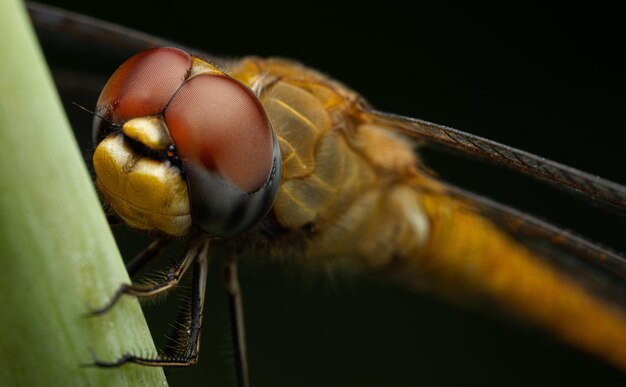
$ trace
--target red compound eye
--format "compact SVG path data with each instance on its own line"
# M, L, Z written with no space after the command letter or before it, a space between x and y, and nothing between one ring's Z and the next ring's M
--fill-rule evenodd
M172 138L185 164L194 163L216 173L245 192L253 192L265 184L271 171L273 163L273 132L268 118L256 96L246 87L232 78L222 75L207 74L197 76L184 83L174 96L164 112L164 117Z
M120 124L132 118L157 114L162 112L168 102L184 81L191 67L191 56L184 51L174 48L157 48L142 52L130 58L119 67L105 85L96 106L96 113L108 120Z
M171 136L182 159L188 184L192 218L194 225L209 234L217 236L227 236L245 231L263 219L273 205L280 184L281 168L281 157L279 147L268 118L261 104L252 91L234 79L225 75L213 74L203 74L192 78L184 83L171 100L163 114Z

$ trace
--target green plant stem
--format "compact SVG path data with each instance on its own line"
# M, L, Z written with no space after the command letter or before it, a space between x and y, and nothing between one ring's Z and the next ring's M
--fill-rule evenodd
M119 285L129 280L79 150L70 129L22 3L17 0L1 0L0 6L0 314L0 386L166 386L162 369L129 365L114 370L80 366L93 361L90 349L102 360L112 360L129 351L155 353L154 346L137 301L127 296L108 313L100 317L84 317L88 309L105 304Z

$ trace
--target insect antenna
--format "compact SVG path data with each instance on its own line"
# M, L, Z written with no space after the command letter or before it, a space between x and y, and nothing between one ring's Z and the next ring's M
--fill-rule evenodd
M73 105L86 112L93 116L97 117L114 127L120 127L120 125L113 122L107 119L101 115L92 110L85 107L75 102L71 102Z

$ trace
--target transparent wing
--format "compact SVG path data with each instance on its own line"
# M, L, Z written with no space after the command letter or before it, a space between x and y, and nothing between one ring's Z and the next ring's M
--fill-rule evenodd
M70 59L75 60L80 53L85 54L91 64L98 64L97 60L103 60L107 63L113 62L115 67L124 60L140 51L155 47L172 46L180 48L195 55L210 59L217 64L224 64L224 60L174 42L84 15L33 2L27 2L27 8L40 40L45 48L49 50L55 49L74 54Z
M583 195L595 202L609 208L622 215L626 215L626 187L562 164L502 144L451 128L421 120L380 112L370 112L376 120L387 126L395 127L414 138L424 142L428 145L438 146L457 151L511 168L523 173L537 178L560 188L576 194Z

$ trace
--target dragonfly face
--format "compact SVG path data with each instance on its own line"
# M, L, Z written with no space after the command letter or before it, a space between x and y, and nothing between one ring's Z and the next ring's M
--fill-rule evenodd
M497 127L496 123L501 122L506 123L507 128L517 125L520 125L518 132L525 125L514 122L510 124L510 116L520 117L521 122L525 118L520 116L523 111L517 111L513 109L510 109L510 104L505 103L499 104L497 103L499 99L512 103L518 100L511 94L504 94L504 97L500 96L491 100L493 103L480 103L476 98L472 98L471 94L466 95L460 94L452 94L451 88L449 92L441 92L441 94L451 93L453 97L448 99L452 101L450 105L436 107L430 106L428 108L418 108L420 111L414 111L409 109L415 109L415 105L419 105L412 96L415 93L407 93L401 97L398 95L396 87L386 89L386 91L374 91L367 85L375 84L383 90L385 89L379 85L378 81L370 78L362 74L360 75L367 80L360 85L356 84L351 74L353 69L359 66L350 66L351 70L342 75L342 70L340 65L336 71L332 71L334 75L343 80L348 82L352 86L361 91L377 106L381 107L387 110L397 111L405 113L412 112L408 115L415 116L425 116L430 118L434 121L441 122L454 122L454 119L444 115L444 110L447 115L450 111L455 112L462 111L464 103L462 102L472 101L468 104L472 107L467 109L468 112L473 109L477 112L466 114L471 117L477 117L476 122L469 124L455 124L455 126L465 127L466 126L476 130L481 130L488 126ZM381 325L374 324L373 329L377 329L379 328L386 332L389 332L390 337L389 340L397 342L401 341L403 339L396 336L391 333L399 323L393 323L389 325L385 325L381 320L387 320L378 316L371 316L367 311L369 306L363 305L362 314L360 319L352 320L352 326L362 323L362 321L367 320L370 318L376 318ZM415 316L411 317L407 315L394 315L394 320L403 321L407 328L405 332L413 332L413 326L417 326L420 320L427 319L432 319L430 327L432 329L435 324L436 318L427 316L420 313L421 317ZM421 106L428 106L429 103L435 103L431 101L436 99L445 100L442 96L437 94L437 90L434 84L425 83L429 86L426 86L428 92L425 94L430 94L432 98L424 98L421 102ZM260 316L261 324L265 323L266 325L257 326L257 328L251 327L250 329L256 330L256 337L258 337L262 334L263 330L271 326L271 325L275 318L264 317L264 313L261 308L258 312ZM447 358L447 356L456 356L451 353L459 353L460 350L462 354L463 349L445 350L438 354L438 348L437 343L432 343L431 341L432 346L430 349L430 353L434 353L435 357ZM298 332L303 333L300 331L315 331L315 326L309 326L307 322L303 319L299 319L295 319L298 326ZM441 332L442 341L445 342L444 336L455 337L460 340L461 338L457 333L456 328L450 326L450 331L446 334ZM463 358L471 357L475 356L474 349L470 343L465 349L467 351L465 357L459 356L458 363L463 362ZM351 304L353 304L354 308L349 314L359 315L358 298L351 300ZM422 339L415 339L413 348L424 348L420 346L425 344L425 341L422 336ZM545 95L550 95L549 90L542 93L543 95L538 96L539 100L538 104L545 103L547 98ZM399 355L399 357L414 356L414 353L408 348L403 347L404 353ZM483 94L478 91L480 86L474 85L469 81L465 81L465 86L469 86L469 91L475 86L477 94ZM601 174L607 174L606 169L602 169L602 167L597 167L591 166L583 169L596 170L602 172ZM375 310L385 310L385 313L390 313L390 310L384 308L384 302L377 304ZM525 357L515 357L515 354L511 353L507 357L515 358L520 364L524 362ZM306 346L310 348L315 348L315 340L305 340ZM307 310L303 310L302 313L312 319L314 319L315 312L311 312ZM408 88L414 91L420 89L421 84L413 84L407 87ZM391 346L381 351L386 354L393 353L395 347ZM494 132L491 136L499 139L503 139L506 133L499 134ZM471 73L461 73L457 76L460 78L470 77ZM490 340L490 333L486 331L482 341ZM548 154L551 152L538 150L540 148L533 148L537 153L544 154ZM493 110L492 111L493 106L497 106L497 116L501 118L492 118L495 114ZM537 354L533 351L532 348L528 348L528 354L533 357ZM585 146L581 145L572 145L571 148L581 149L585 149ZM280 309L268 307L273 313L280 313ZM413 66L417 67L424 61L413 61ZM434 56L441 53L440 51L432 50L429 52ZM316 321L319 327L327 319L321 319ZM568 156L563 157L553 156L553 158L564 160L568 158ZM343 322L332 319L332 321L338 325L342 325ZM330 340L333 342L333 346L337 346L337 342L341 342L341 340ZM297 303L294 302L289 304L292 309L296 307ZM522 345L521 340L512 339L518 345ZM314 63L316 60L306 59L304 60L309 63ZM522 79L531 78L531 75L522 75ZM498 348L503 351L505 346L499 347L494 343L495 348ZM246 49L246 51L240 54L246 54L254 50ZM572 108L571 110L578 112L583 109ZM350 343L354 345L360 345L356 340ZM319 354L324 352L322 348L317 348ZM589 226L589 228L598 228L597 224ZM372 73L373 73L372 68L367 70L360 70ZM293 321L289 316L285 316L287 321ZM284 325L284 328L288 333L290 328ZM367 348L361 348L361 352L367 352ZM305 309L309 309L313 305L306 305ZM265 345L260 345L265 347L272 344L266 342ZM565 133L558 136L562 138L566 137ZM554 359L552 358L547 358L546 363ZM607 144L607 149L612 149L611 145ZM603 155L599 155L598 160L602 160ZM393 291L389 291L396 296L400 296ZM488 368L484 364L493 364L488 362L483 364L484 368ZM428 328L428 322L426 325L422 325L423 328ZM428 306L421 305L422 308L428 309ZM435 313L446 314L440 310ZM301 297L307 297L300 293L297 294ZM326 315L331 314L327 311L322 313ZM558 125L547 125L551 127L558 127ZM620 180L619 176L615 176L615 180ZM324 302L333 302L325 298ZM258 349L258 343L252 346ZM603 120L607 118L603 115L600 119ZM517 140L512 140L512 142L520 141L519 137ZM498 83L496 82L490 87L499 87L493 85ZM488 124L484 124L485 120L490 122ZM347 356L348 353L339 351ZM180 38L180 40L188 41L184 38ZM576 140L575 138L571 139L572 143ZM374 292L374 298L377 297L376 292ZM546 367L542 370L547 373ZM480 340L475 343L477 347ZM448 70L453 71L453 68L448 68ZM464 326L473 325L471 324L464 324ZM532 105L524 105L530 108ZM562 111L565 111L565 108L561 107ZM281 294L281 291L277 291L277 294ZM344 335L348 334L350 332L344 332ZM336 359L336 362L340 362L340 359ZM581 364L587 362L581 360ZM493 370L489 372L497 372L497 370ZM412 82L409 80L403 80L407 82ZM445 324L439 324L440 326L445 326ZM561 354L557 356L568 356ZM225 52L226 52L226 49L220 49ZM260 284L256 289L261 288ZM533 126L528 123L528 127ZM376 364L373 360L371 364ZM413 46L413 42L411 42L411 47ZM201 43L203 46L207 46L205 44ZM400 51L402 50L396 50L396 53ZM605 127L608 125L599 125ZM380 340L371 340L377 342ZM501 339L495 339L496 342ZM358 74L359 70L355 70ZM587 82L591 82L591 80L587 80ZM497 89L498 91L502 91L501 89ZM423 111L423 109L427 110L427 112ZM429 304L427 300L425 304ZM309 302L313 304L317 302ZM327 344L324 348L328 348ZM461 87L462 91L465 88ZM490 350L485 351L490 353ZM410 63L405 61L404 63ZM423 97L417 97L421 99ZM506 112L502 112L503 109ZM486 115L489 118L485 118ZM606 165L610 165L608 162ZM519 98L523 100L524 98ZM476 367L480 368L481 366Z
M156 231L175 236L188 235L192 225L213 236L226 236L247 230L265 216L274 202L280 181L281 160L277 142L268 118L256 96L248 88L209 64L179 49L159 48L138 54L123 63L107 82L97 103L93 136L96 143L93 162L99 188L116 213L131 226L145 231Z

